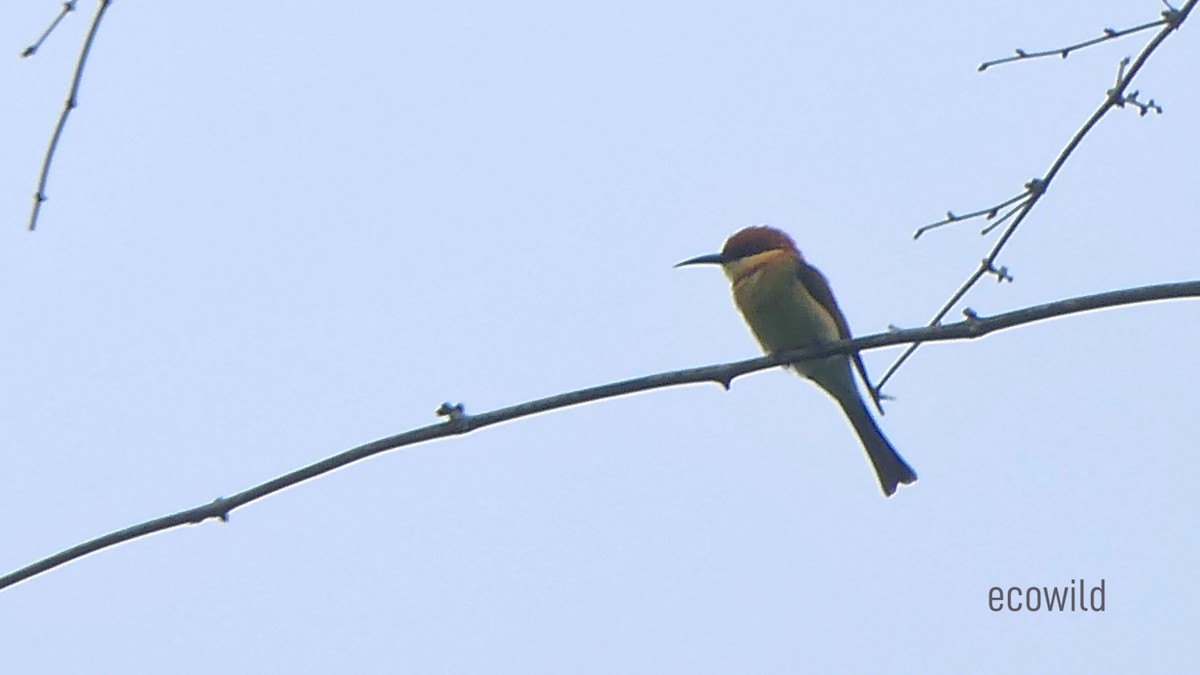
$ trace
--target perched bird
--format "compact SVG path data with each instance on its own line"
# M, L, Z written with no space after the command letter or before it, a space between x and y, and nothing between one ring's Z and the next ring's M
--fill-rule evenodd
M731 282L735 304L765 352L772 354L850 338L851 332L824 276L806 261L789 236L780 230L765 226L744 228L729 238L720 253L701 256L678 263L676 267L698 264L719 264ZM867 388L871 388L860 356L856 353L851 356L839 355L794 364L792 368L801 375L813 381L838 402L857 434L873 465L883 492L890 497L900 484L911 484L917 476L881 432L857 389L851 369L852 359Z

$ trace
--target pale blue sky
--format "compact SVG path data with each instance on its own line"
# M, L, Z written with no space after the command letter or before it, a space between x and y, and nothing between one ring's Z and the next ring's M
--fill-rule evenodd
M1156 18L1161 3L1009 0L970 4L756 3L114 3L102 28L52 174L38 232L24 232L34 179L94 4L85 1L31 61L15 57L51 19L60 2L14 4L0 20L0 82L6 94L0 186L0 574L110 530L228 495L360 443L432 422L441 401L462 401L475 412L621 378L756 355L718 270L672 270L675 261L716 250L733 230L765 222L787 230L830 281L857 334L924 323L991 247L969 223L911 241L916 226L1009 197L1046 168L1150 33L1072 55L976 73L976 64L1020 48L1047 48ZM0 592L0 650L11 673L412 672L416 673L1181 672L1197 663L1197 577L1197 305L1180 301L1105 311L1020 328L975 342L924 347L893 379L883 428L922 479L885 500L841 413L814 386L776 370L739 379L728 394L711 385L669 389L568 409L377 457L235 511L231 522L173 530L100 553ZM1119 287L1197 278L1197 18L1156 54L1135 87L1164 105L1165 116L1114 113L1085 143L1001 258L1016 284L982 283L967 303L982 315ZM992 613L986 605L990 586L1062 585L1079 578L1107 584L1105 613ZM878 375L899 351L866 354Z

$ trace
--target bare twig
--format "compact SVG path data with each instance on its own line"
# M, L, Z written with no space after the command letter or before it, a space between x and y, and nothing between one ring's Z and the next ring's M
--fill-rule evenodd
M225 498L119 530L72 547L1 577L0 590L97 551L160 531L213 518L227 522L231 511L281 490L383 452L436 439L465 433L503 422L584 403L680 384L715 382L728 390L734 378L754 371L827 356L908 343L972 339L1007 328L1091 310L1170 299L1200 298L1200 280L1134 288L1073 298L985 317L968 310L966 320L957 323L893 331L767 357L661 373L556 395L475 415L466 414L463 404L444 403L436 411L445 421L367 443Z
M21 54L21 58L27 58L35 54L48 37L53 32L66 16L70 12L74 11L77 0L71 0L64 3L59 13L36 41L25 49Z
M47 199L45 191L49 169L69 115L72 110L77 107L77 97L87 59L101 20L112 0L99 0L98 8L88 32L76 66L69 94L54 131L42 165L28 227L31 232L35 229L41 206ZM51 28L57 24L57 19Z
M1156 21L1125 29L1117 30L1110 28L1105 28L1101 36L1061 48L1037 52L1028 52L1022 49L1015 49L1015 55L982 63L978 67L978 71L982 72L990 67L1011 62L1054 56L1059 56L1064 59L1068 57L1071 52L1108 41L1160 26L1168 26L1172 29L1178 27L1188 9L1178 10L1164 2L1167 8L1161 12L1161 19Z
M997 206L970 215L992 214L999 209L1023 199L1014 215L1009 213L1005 217L1013 216L1012 221L1004 230L991 250L978 267L932 318L928 325L937 325L981 278L992 273L1001 281L1012 279L1006 268L995 266L1000 252L1029 213L1042 197L1050 184L1085 137L1110 110L1136 100L1136 92L1126 95L1129 85L1156 49L1188 16L1199 0L1188 0L1180 10L1169 9L1170 17L1164 11L1164 27L1149 42L1131 65L1123 61L1115 86L1106 92L1105 100L1073 136L1054 161L1044 176L1025 184L1026 192ZM921 341L914 341L888 369L875 386L876 393L881 392L885 384L920 345ZM967 218L964 216L933 224L937 226ZM917 235L932 227L927 226L917 231Z
M1000 210L1014 204L1019 206L1032 196L1031 186L1036 185L1032 182L1026 185L1026 190L1020 194L996 205L987 208L961 215L956 214L952 211L947 211L944 219L934 223L920 227L913 233L913 240L918 239L928 231L961 221L982 217L990 221L995 219ZM981 233L985 234L996 226L992 223Z

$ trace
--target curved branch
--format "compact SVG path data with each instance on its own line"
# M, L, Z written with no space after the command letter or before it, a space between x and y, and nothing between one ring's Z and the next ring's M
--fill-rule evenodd
M54 131L41 168L36 192L28 226L29 231L35 230L41 206L47 199L45 191L50 166L70 113L77 105L77 98L82 79L83 72L101 20L112 0L100 0L99 6L91 24L78 60L72 81L72 85ZM73 9L73 3L66 3Z
M967 319L958 323L895 331L838 342L779 355L661 373L551 396L475 415L464 413L462 405L443 404L437 413L446 417L445 421L370 442L276 478L226 498L122 529L61 551L0 578L0 590L97 551L156 532L213 518L227 523L230 511L273 493L347 465L387 451L439 438L468 433L491 425L575 405L643 391L684 384L715 382L728 389L735 377L769 368L839 354L908 343L972 339L996 331L1043 320L1104 308L1169 299L1200 298L1200 280L1141 287L1067 299L981 318L971 311Z

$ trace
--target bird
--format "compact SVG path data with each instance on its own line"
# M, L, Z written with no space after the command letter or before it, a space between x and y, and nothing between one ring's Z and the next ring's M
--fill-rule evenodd
M720 253L703 255L680 262L675 267L705 264L719 265L731 283L734 302L752 333L766 353L773 354L851 338L851 331L824 275L806 260L789 235L778 229L764 225L744 228L728 238ZM859 353L834 355L790 365L795 372L813 382L838 403L857 435L872 464L884 495L890 497L900 484L912 484L918 476L884 436L857 388L851 367L852 361L878 408L878 403Z

